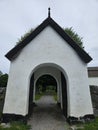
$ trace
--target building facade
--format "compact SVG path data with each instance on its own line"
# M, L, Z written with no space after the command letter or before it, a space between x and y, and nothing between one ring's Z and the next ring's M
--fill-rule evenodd
M10 51L6 54L6 56L11 62L8 82L5 100L3 112L3 115L4 119L8 117L19 117L23 118L27 116L30 112L30 110L32 106L32 102L34 102L35 95L36 83L39 77L45 74L46 74L50 75L54 77L57 83L57 91L58 101L57 101L60 105L64 115L70 121L78 120L88 118L93 118L93 111L90 93L89 88L89 84L87 68L87 63L89 63L92 59L89 55L74 42L63 30L50 16L42 22L34 31Z

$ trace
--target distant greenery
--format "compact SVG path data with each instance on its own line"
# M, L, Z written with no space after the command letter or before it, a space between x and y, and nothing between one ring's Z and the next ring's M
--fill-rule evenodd
M83 41L82 40L83 38L78 35L73 29L72 27L68 28L65 28L64 31L77 43L81 48L85 48L83 46Z
M57 93L53 93L55 94L53 96L55 101L57 101Z
M0 77L0 87L6 87L7 85L8 78L8 74L1 74Z
M30 128L30 125L23 124L22 122L12 122L10 125L12 126L5 128L2 126L0 126L0 130L30 130L31 126Z
M50 90L55 91L57 91L57 85L56 81L52 76L48 75L44 75L42 76L37 80L36 87L36 93L42 93L43 91L43 93L49 90L50 92Z
M98 116L95 120L95 121L88 123L83 124L81 125L85 128L81 129L79 128L76 130L98 130Z
M40 99L44 94L35 94L35 99L36 101Z
M57 84L55 79L50 75L44 75L40 77L37 81L36 85L36 89L35 100L39 100L43 95L48 95L46 94L51 95L52 95L54 96L54 97L56 101L56 96L55 97L54 94L55 96L57 92Z
M48 94L53 96L54 100L57 101L57 93L53 91L49 90L51 91L48 90L48 91L40 93L37 93L36 92L35 97L36 102L38 100L43 96Z
M1 70L0 72L0 76L3 74Z

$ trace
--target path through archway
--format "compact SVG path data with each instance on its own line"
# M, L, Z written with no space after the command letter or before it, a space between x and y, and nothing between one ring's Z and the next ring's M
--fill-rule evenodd
M67 113L68 108L67 93L67 81L66 81L64 73L59 69L58 68L51 65L52 66L48 65L43 65L45 66L40 66L36 68L38 69L35 69L31 77L30 82L29 98L29 114L30 116L33 111L35 99L35 93L37 89L36 90L36 86L39 82L41 76L42 77L46 78L45 84L44 83L43 91L45 91L45 85L48 85L46 86L51 85L52 80L51 82L51 80L49 82L48 76L52 77L50 79L54 79L54 84L56 85L57 93L57 103L60 104L60 107L65 117L67 118L68 112Z
M63 115L60 108L58 106L55 101L51 95L45 95L41 97L40 100L39 100L35 103L37 103L37 106L35 107L32 115L28 122L29 126L30 124L32 128L32 130L69 130L68 127L67 122L66 124L66 120Z

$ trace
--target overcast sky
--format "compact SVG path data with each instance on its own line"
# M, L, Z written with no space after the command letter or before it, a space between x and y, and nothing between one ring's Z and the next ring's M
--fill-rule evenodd
M60 26L65 28L68 27L73 27L73 28L83 39L85 49L93 59L94 60L87 65L90 66L98 66L98 0L0 0L0 70L4 73L8 73L9 71L10 62L4 56L8 51L14 47L19 38L29 30L29 29L34 28L40 24L43 20L47 18L47 14L48 7L51 7L51 16Z

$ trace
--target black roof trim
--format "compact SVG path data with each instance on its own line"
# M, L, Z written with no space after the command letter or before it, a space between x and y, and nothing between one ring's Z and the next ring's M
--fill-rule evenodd
M70 36L68 36L62 28L50 17L49 17L41 23L34 31L21 42L8 52L5 56L10 60L11 60L15 57L17 56L18 52L20 52L22 49L23 48L32 40L47 26L50 25L63 39L75 50L82 60L86 63L90 62L92 59L86 52L75 43L76 42L72 40Z

